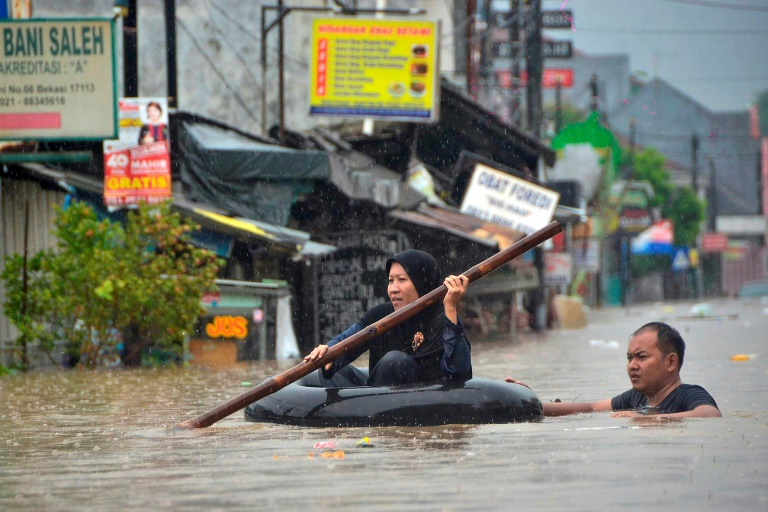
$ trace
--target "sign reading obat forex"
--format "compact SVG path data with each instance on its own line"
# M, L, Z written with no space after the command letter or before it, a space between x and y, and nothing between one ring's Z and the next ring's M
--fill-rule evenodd
M551 222L560 197L559 193L484 165L477 163L463 199L460 210L462 212L526 234L530 234Z
M117 134L117 107L115 82L114 19L66 19L48 20L0 20L0 140L76 140L114 138Z
M310 115L356 118L381 118L414 122L435 122L439 114L439 21L335 19L316 19L313 24L312 71L310 98Z

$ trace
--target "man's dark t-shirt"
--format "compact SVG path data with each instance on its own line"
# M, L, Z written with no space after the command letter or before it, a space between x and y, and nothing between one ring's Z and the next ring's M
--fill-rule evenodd
M674 390L656 407L648 407L647 397L639 392L633 390L629 390L611 399L611 406L613 411L630 410L661 414L669 414L690 411L701 405L710 405L717 408L717 404L711 395L703 387L696 385L682 384Z

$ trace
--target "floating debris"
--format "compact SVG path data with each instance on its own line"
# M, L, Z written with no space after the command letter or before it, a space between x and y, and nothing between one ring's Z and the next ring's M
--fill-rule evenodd
M356 445L362 448L371 448L375 446L370 442L370 441L368 437L364 437L364 438L360 440Z
M319 455L322 457L328 459L344 459L346 453L342 450L337 450L339 451L329 452L324 452Z

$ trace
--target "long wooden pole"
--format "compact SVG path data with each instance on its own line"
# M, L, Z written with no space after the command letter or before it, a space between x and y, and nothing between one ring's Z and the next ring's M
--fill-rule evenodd
M204 428L260 399L265 397L323 366L371 339L380 335L442 300L448 291L444 284L410 303L330 348L323 357L311 362L303 362L279 374L264 381L255 387L217 407L192 419L182 422L179 426L185 428ZM561 225L555 221L471 268L463 273L471 284L562 231Z

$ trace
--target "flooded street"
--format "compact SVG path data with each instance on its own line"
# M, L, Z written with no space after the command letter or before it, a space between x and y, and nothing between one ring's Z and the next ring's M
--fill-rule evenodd
M79 371L0 378L0 510L26 511L227 510L479 510L639 510L671 505L676 510L768 510L768 310L768 304L712 301L711 319L680 318L691 314L690 302L588 312L588 328L523 335L519 342L473 340L474 375L500 379L509 374L528 383L544 401L559 398L565 401L609 398L631 387L625 371L626 340L631 332L647 321L665 320L679 329L687 344L682 381L702 385L714 396L725 418L675 421L615 418L603 413L551 418L535 423L492 425L454 425L424 428L373 428L319 429L248 423L239 412L206 429L188 431L172 429L176 424L213 408L290 365L263 364L219 370L200 368L84 373ZM332 440L345 458L324 458L313 445ZM362 449L356 445L366 435L375 447ZM731 361L734 354L757 354L746 361Z

